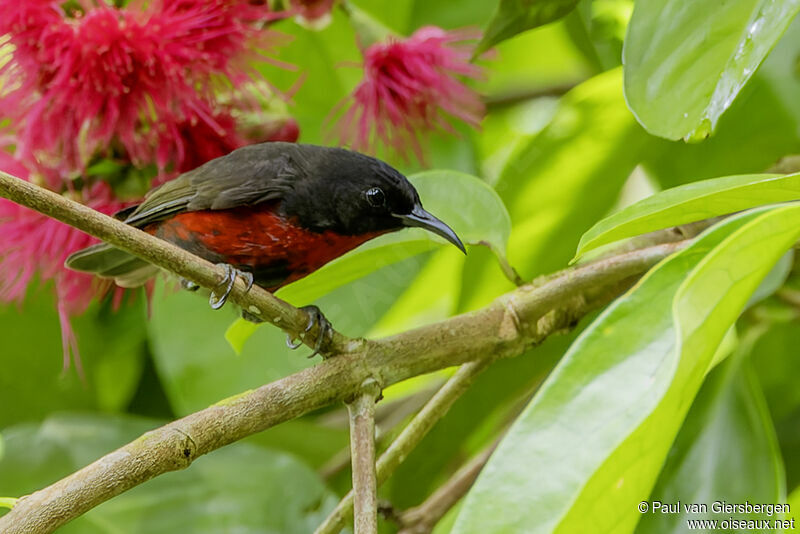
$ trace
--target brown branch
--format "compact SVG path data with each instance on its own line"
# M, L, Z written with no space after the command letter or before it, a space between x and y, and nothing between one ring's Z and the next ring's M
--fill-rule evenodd
M375 404L380 394L380 388L374 380L370 379L362 388L363 392L347 405L350 423L350 440L355 517L354 518L354 534L377 534L378 527L377 520L377 491L375 437Z

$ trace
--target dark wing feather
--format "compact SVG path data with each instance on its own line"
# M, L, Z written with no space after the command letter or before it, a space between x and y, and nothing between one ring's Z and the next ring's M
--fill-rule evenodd
M307 164L295 144L274 142L247 146L236 150L225 156L213 160L166 183L150 192L145 199L124 221L139 228L185 211L218 210L250 205L282 198L293 186L293 181L306 172Z

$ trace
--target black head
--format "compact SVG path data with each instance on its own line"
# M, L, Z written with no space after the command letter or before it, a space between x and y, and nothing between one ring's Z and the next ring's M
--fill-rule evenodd
M292 191L283 197L281 210L288 216L297 217L302 225L315 231L332 230L345 235L359 235L377 232L398 230L407 227L420 227L442 236L464 252L464 246L453 230L443 222L424 210L414 187L401 173L380 160L348 150L308 145L295 145L297 154L294 158L300 175L293 181Z

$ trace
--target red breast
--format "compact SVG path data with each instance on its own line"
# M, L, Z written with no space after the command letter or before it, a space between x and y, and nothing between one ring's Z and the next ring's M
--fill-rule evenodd
M285 265L287 270L285 279L279 285L268 288L272 290L299 279L368 240L386 232L373 232L361 235L342 235L330 230L315 232L300 226L294 221L285 219L273 211L262 206L234 208L226 210L185 212L146 227L146 231L216 263L222 262L257 272L275 265Z

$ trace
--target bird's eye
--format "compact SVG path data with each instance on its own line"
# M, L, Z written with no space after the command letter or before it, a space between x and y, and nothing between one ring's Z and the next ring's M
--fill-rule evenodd
M369 189L364 193L369 204L374 207L381 207L385 206L386 199L384 192L378 187L374 187Z

